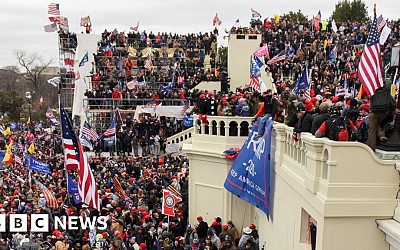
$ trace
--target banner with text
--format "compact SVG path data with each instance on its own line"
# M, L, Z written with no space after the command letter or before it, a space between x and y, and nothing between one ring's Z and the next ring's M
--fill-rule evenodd
M45 163L37 160L32 157L30 157L29 160L29 170L35 171L41 174L50 174L51 172L51 171L48 164Z
M260 209L268 216L269 211L270 170L270 164L271 136L273 122L270 120L267 121L265 131L262 137L256 139L260 119L258 119L257 123L253 125L252 130L240 151L239 155L234 162L225 182L224 187L230 192Z

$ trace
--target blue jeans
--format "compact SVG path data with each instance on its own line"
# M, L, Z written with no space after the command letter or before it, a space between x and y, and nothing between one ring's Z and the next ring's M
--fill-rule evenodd
M259 125L258 131L258 135L263 136L264 132L265 132L265 128L266 122L271 116L271 114L265 114L264 117L261 118Z

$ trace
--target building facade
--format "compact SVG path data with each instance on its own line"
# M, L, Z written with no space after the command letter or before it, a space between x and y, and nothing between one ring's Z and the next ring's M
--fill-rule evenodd
M283 124L274 124L272 139L271 160L271 181L270 213L267 217L262 211L228 192L224 188L224 183L233 162L225 158L222 152L232 147L241 147L247 137L245 130L249 128L251 118L239 117L208 117L209 125L196 123L191 133L191 143L183 144L183 151L190 157L189 210L190 223L196 224L196 218L199 214L210 224L216 216L221 217L224 223L231 219L239 231L251 223L256 223L260 237L260 248L271 249L311 249L310 223L316 224L316 248L325 250L334 249L389 249L389 244L385 240L385 234L377 226L376 220L392 218L397 202L396 195L399 189L399 175L392 160L379 160L372 150L364 144L356 142L336 142L323 138L316 138L310 134L303 133L299 141L293 141L293 129Z

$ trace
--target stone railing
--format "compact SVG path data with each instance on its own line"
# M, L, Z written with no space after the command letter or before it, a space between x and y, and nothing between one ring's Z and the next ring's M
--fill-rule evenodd
M274 193L275 197L280 197L280 202L286 206L296 199L296 205L289 209L287 217L292 217L302 226L292 233L299 234L304 241L307 231L304 222L309 217L316 221L318 229L317 238L317 249L382 249L385 244L382 233L376 226L375 219L393 217L393 211L397 204L396 195L398 191L399 176L394 167L394 161L380 160L367 145L357 142L342 142L332 141L326 138L316 138L309 133L301 133L299 140L293 140L293 129L283 124L274 124L274 128L271 151L271 171L278 187L284 186L286 190L292 190L297 192L284 192L278 190ZM339 231L351 229L352 232L368 232L368 240L365 239L365 234L352 234L351 240ZM275 221L272 232L267 230L265 235L260 234L260 238L269 235L273 235L277 225L288 223L285 218L280 221ZM273 209L280 210L284 209L278 205ZM299 211L303 212L299 218ZM334 228L338 230L329 231Z
M180 143L185 141L191 138L193 134L194 130L193 127L191 127L179 133L174 135L167 138L166 144L168 145L172 143Z
M220 136L225 137L247 137L249 133L249 130L251 126L251 117L227 116L207 116L208 124L203 123L202 124L197 115L194 118L194 125L195 129L194 134L197 135Z

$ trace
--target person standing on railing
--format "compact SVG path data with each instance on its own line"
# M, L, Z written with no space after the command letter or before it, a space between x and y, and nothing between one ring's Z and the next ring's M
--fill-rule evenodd
M262 104L259 109L259 110L254 118L255 120L259 117L263 116L261 119L258 130L258 133L256 137L259 138L263 136L265 129L266 121L269 120L274 120L276 112L277 112L278 108L278 100L272 96L272 91L273 90L269 89L265 92L265 96L260 96L260 100L264 102Z

